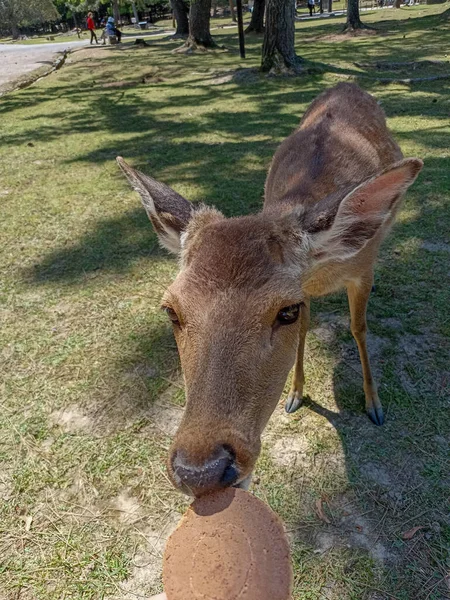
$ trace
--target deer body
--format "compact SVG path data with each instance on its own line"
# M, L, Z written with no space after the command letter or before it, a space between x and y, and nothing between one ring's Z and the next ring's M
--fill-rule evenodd
M400 149L387 128L384 114L374 98L353 85L342 84L320 95L307 110L297 130L281 144L274 157L266 183L264 210L268 212L285 210L286 205L291 209L299 205L312 215L319 202L327 197L333 202L335 193L340 198L363 181L403 159ZM353 334L358 345L362 363L366 398L366 408L371 419L377 424L382 425L384 418L375 383L372 377L366 345L366 306L373 283L373 268L380 244L393 221L396 209L360 251L346 260L328 261L324 266L318 265L303 286L304 293L311 297L319 297L347 287ZM303 356L306 330L302 328L299 344L298 357L291 390L286 403L287 412L293 412L300 406L303 393ZM309 322L309 302L303 313L304 322Z
M264 207L260 214L228 219L214 209L195 207L168 187L129 167L121 158L118 162L140 196L162 244L181 257L180 272L163 299L163 305L172 321L186 385L187 407L169 456L169 474L177 487L196 495L228 485L246 485L260 450L260 436L278 401L290 370L295 363L292 387L285 406L289 413L301 406L304 381L303 360L311 297L323 295L345 287L348 293L352 331L358 346L362 363L367 412L374 423L382 425L383 412L371 371L366 344L366 307L373 281L373 267L378 248L397 212L401 197L423 167L420 159L402 159L401 151L388 131L383 112L373 98L353 84L341 84L319 96L305 114L298 129L281 144L274 157L266 182Z

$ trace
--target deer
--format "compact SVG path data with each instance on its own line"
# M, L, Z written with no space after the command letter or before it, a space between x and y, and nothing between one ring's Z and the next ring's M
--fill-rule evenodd
M424 162L418 158L405 158L387 127L385 115L375 98L354 84L341 83L318 96L308 108L296 130L277 148L267 175L263 206L260 213L228 218L212 206L192 203L168 186L131 167L120 156L116 160L134 189L138 192L161 245L179 257L179 272L163 296L162 307L172 324L181 363L186 393L186 409L169 451L167 470L173 485L188 495L198 496L230 486L247 489L261 448L261 435L279 401L290 371L294 365L292 383L284 408L291 414L302 405L305 381L304 366L305 341L310 321L310 299L347 289L351 329L360 354L366 412L374 424L383 425L384 416L368 354L366 310L374 279L374 265L381 243L393 223L405 192L421 171Z

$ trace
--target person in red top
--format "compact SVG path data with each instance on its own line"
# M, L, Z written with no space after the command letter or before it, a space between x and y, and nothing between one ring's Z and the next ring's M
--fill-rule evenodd
M95 25L92 12L88 12L87 24L87 28L90 32L91 35L90 44L92 44L94 39L98 45L98 40L95 31Z

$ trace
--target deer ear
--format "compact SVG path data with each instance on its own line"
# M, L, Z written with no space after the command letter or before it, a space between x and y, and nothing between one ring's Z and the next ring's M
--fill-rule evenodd
M142 202L161 244L172 253L179 254L181 250L181 236L193 214L194 209L192 204L168 186L134 169L127 164L122 157L117 157L117 162L134 189L140 194Z
M306 229L309 233L312 255L315 261L322 262L333 260L346 260L360 251L395 214L403 195L409 186L414 182L424 163L419 159L413 158L404 160L390 167L381 173L367 180L351 191L336 205L336 201L328 202L324 199L322 208L317 207L315 218L308 218Z

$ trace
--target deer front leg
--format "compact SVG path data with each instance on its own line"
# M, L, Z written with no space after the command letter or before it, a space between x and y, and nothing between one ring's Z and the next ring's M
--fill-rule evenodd
M363 384L365 395L366 411L370 419L377 425L382 425L384 421L384 416L382 406L378 396L376 383L372 376L366 341L367 333L366 310L373 283L373 278L371 273L367 278L348 284L347 290L351 319L351 332L357 344L359 352L363 375Z
M299 409L303 400L303 388L305 380L304 373L304 354L306 335L309 328L310 320L310 304L309 299L306 299L300 310L300 333L295 366L293 380L289 394L285 404L285 409L287 413L292 413Z

